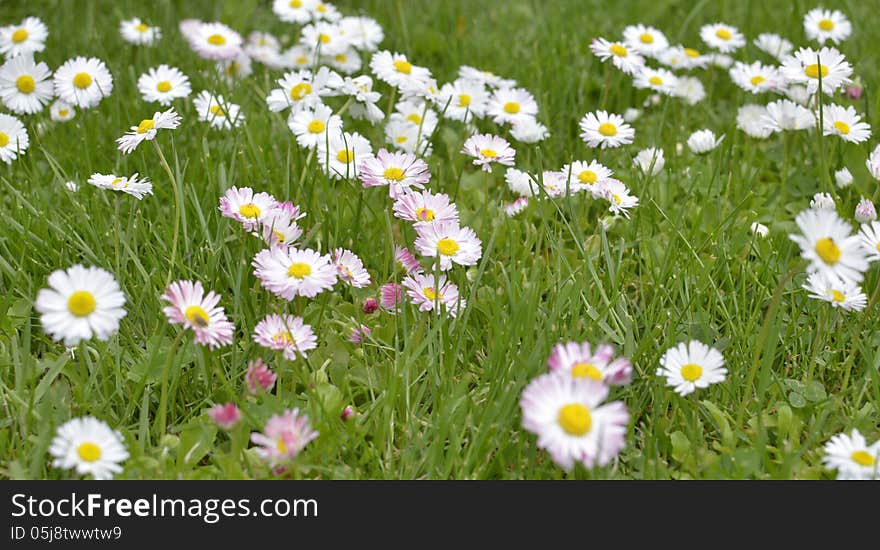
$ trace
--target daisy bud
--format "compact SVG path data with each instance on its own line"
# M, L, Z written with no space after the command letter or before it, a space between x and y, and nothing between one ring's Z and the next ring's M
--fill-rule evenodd
M848 99L853 100L857 100L861 98L862 94L862 87L857 84L852 84L846 88L845 94Z
M843 188L851 184L853 180L853 177L849 170L845 167L840 170L836 171L834 175L835 176L835 180L839 188Z
M278 376L265 364L261 358L249 362L245 377L248 390L251 394L255 395L263 391L271 391L275 384Z
M362 308L363 312L368 315L373 313L377 310L378 306L378 302L373 298L369 298L364 301Z
M830 194L826 193L816 193L810 203L810 208L814 209L835 210L836 207L833 199Z
M72 181L69 181L64 184L67 190L71 192L76 192L78 189L78 184Z
M208 410L208 414L219 427L226 430L232 429L241 419L241 412L235 404L230 402L222 405L218 405Z
M371 334L371 329L361 323L360 327L355 328L349 336L349 340L352 344L357 345L361 344L363 340Z
M344 408L341 414L341 418L344 422L345 421L349 420L354 414L354 409L349 405Z
M769 232L768 227L758 222L753 222L750 227L752 232L758 236L762 237L766 237Z
M387 310L395 310L397 306L403 299L403 291L400 285L396 283L390 282L382 286L381 290L380 305Z
M855 217L856 221L863 224L871 222L877 219L877 215L875 207L869 199L862 197L855 209Z
M641 116L642 112L641 110L634 108L628 108L623 115L624 120L629 123L633 122Z
M395 254L396 259L404 268L408 274L419 274L423 272L420 262L415 257L407 248L398 247Z
M880 145L877 145L870 155L866 162L866 166L868 170L871 174L874 179L880 181Z

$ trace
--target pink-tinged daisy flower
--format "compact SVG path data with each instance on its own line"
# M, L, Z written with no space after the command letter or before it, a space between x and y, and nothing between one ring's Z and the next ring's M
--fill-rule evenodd
M212 350L232 343L233 338L234 324L228 321L223 307L216 307L221 297L212 291L205 294L203 287L201 282L181 280L170 284L161 298L169 304L163 310L170 323L183 325L184 329L192 329L195 335L194 341L201 345L208 345Z
M485 113L497 124L515 124L524 120L536 117L538 110L538 106L532 94L523 88L496 89L489 99Z
M349 250L338 248L332 252L332 260L337 272L338 278L356 288L362 288L370 285L370 275L363 266L361 259Z
M453 263L465 266L475 265L482 255L481 241L476 235L473 230L467 227L460 227L457 222L443 222L430 224L419 224L415 226L418 236L413 244L418 252L424 256L437 257L439 261L440 269L444 271L451 269Z
M860 283L864 277L863 273L869 268L867 252L862 245L858 235L851 235L851 225L839 217L834 209L808 209L799 213L795 220L802 234L790 234L789 238L801 247L801 256L812 263L806 268L809 273L819 272L829 281L851 282Z
M853 429L850 435L843 433L833 436L824 447L825 455L822 460L826 468L837 470L837 480L875 480L880 479L880 440L868 445L866 439L857 429Z
M507 216L512 217L522 212L528 206L529 200L527 197L520 197L513 202L505 206L505 212Z
M686 343L682 342L666 351L660 360L661 367L657 369L656 374L665 377L668 385L674 387L674 391L682 396L690 394L698 388L705 388L712 384L724 381L728 370L724 366L724 358L720 352L697 340L692 340Z
M365 325L361 324L360 323L359 327L354 328L349 336L349 342L355 345L360 345L364 339L368 338L371 334L371 329Z
M207 411L210 418L221 428L225 430L229 430L235 427L241 421L241 412L235 403L229 402L229 403L216 405Z
M458 222L459 216L456 205L450 202L447 194L434 194L427 190L423 191L404 194L395 201L393 208L395 217L417 223L423 223Z
M302 318L297 316L270 314L256 325L253 336L254 341L260 345L269 349L283 352L283 357L289 360L295 360L298 356L307 357L306 352L317 347L317 340L311 326L304 323Z
M591 379L575 378L554 373L549 373L533 379L523 392L520 401L523 417L523 427L538 436L537 445L548 452L556 464L569 471L577 462L588 468L608 465L624 447L629 414L623 402L619 401L603 404L609 391L605 384Z
M277 200L266 192L256 193L249 187L238 188L233 185L219 200L219 209L224 217L231 218L241 223L246 231L256 230L268 217L277 204Z
M275 385L278 376L271 370L261 358L258 358L249 362L247 370L245 374L245 380L249 393L256 395L262 392L270 392Z
M260 279L263 287L275 294L289 301L299 295L309 298L315 297L318 293L331 289L337 280L336 269L332 263L329 255L322 255L316 250L277 247L260 251L251 263L255 268L255 276Z
M391 198L395 199L402 194L412 188L423 189L430 178L430 173L427 163L410 153L390 152L382 148L375 156L362 160L358 168L359 176L365 188L388 185Z
M422 273L423 269L420 263L408 249L404 247L397 246L395 252L395 258L400 265L404 268L407 274Z
M590 43L590 48L593 53L603 61L612 60L613 65L625 73L631 75L636 73L644 67L645 59L632 48L621 42L611 42L603 38L596 38Z
M205 59L216 60L231 60L240 54L243 41L241 36L226 25L218 22L199 22L191 27L191 33L185 36L189 42L191 48L200 56Z
M388 311L396 311L398 306L403 300L403 290L400 284L389 282L382 286L380 290L380 304L382 308Z
M573 193L582 190L587 190L592 194L594 198L601 196L601 192L604 188L604 183L613 176L613 172L602 164L596 161L577 161L563 166L560 171L563 175L567 177L570 188Z
M589 342L569 342L555 345L547 362L551 372L562 374L575 378L587 378L603 382L609 385L625 385L631 381L632 373L632 365L626 357L614 358L614 348L608 344L601 344L593 351Z
M259 446L255 451L272 466L291 460L297 456L309 442L317 438L319 433L311 428L307 416L299 414L298 408L293 408L279 415L273 415L266 424L262 433L255 432L251 434L251 442Z
M496 163L508 166L513 166L516 152L510 145L508 141L500 137L489 134L475 134L466 140L464 144L461 152L474 158L473 164L481 167L483 171L491 172L491 164Z
M631 143L634 138L635 132L630 125L626 124L620 115L601 110L594 113L587 113L580 122L581 138L591 147L609 148Z
M296 243L303 232L296 221L305 216L296 205L289 201L284 202L277 203L271 208L262 221L261 236L265 242L271 246L290 246Z
M145 140L154 140L159 129L176 129L180 124L181 116L172 108L164 112L155 112L152 118L143 120L136 126L132 126L129 132L116 140L118 144L118 149L122 152L128 154L137 148L139 144Z
M435 311L440 314L439 305L442 305L451 317L455 317L466 305L466 300L460 297L457 285L447 281L446 276L442 274L436 277L432 274L414 274L406 277L403 281L403 286L407 289L407 293L414 305L418 305L420 312Z

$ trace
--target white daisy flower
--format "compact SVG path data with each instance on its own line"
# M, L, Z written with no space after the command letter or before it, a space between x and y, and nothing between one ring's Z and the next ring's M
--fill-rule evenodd
M422 256L438 258L440 270L446 271L452 268L453 263L464 266L475 265L482 256L482 243L471 228L459 226L458 222L451 221L426 224L417 224L415 228L418 235L413 245Z
M701 52L693 48L688 48L678 45L669 48L660 54L658 61L676 70L681 69L689 70L706 68L711 64L712 60L711 56L702 54Z
M174 99L188 97L192 91L188 77L177 68L164 64L150 69L138 78L138 89L146 102L157 102L164 106L170 105Z
M822 47L818 52L809 48L801 48L793 55L786 57L782 62L781 73L789 83L800 83L806 85L808 94L815 94L819 88L819 79L821 74L822 90L825 94L831 95L840 87L851 82L852 67L837 49L829 47Z
M242 50L237 56L231 59L217 61L217 66L224 81L229 84L233 84L235 81L244 79L253 73L251 58L245 53Z
M116 140L118 144L118 149L123 153L128 154L138 147L139 144L145 140L154 140L159 129L176 129L180 124L181 118L173 107L163 112L155 112L152 118L143 120L136 126L132 126L129 132Z
M770 33L762 33L753 42L755 46L778 60L781 60L790 55L793 49L792 43L786 39L776 34Z
M682 76L677 78L677 83L675 88L672 92L673 96L678 97L685 100L689 105L694 105L706 98L706 92L702 83L698 78L689 76Z
M836 135L845 141L855 143L860 143L865 141L871 137L871 130L869 125L861 121L861 117L852 106L843 107L835 104L823 105L823 135Z
M152 46L161 39L161 29L147 24L136 17L132 19L120 21L120 33L125 41L137 45L141 45Z
M816 118L812 111L789 100L778 100L770 103L766 106L766 114L764 117L764 122L767 127L773 131L796 130L804 130L816 127Z
M345 77L342 85L338 91L343 94L351 97L354 101L349 107L349 114L356 119L364 119L373 124L380 121L385 117L384 113L376 104L382 95L372 90L373 83L371 78L365 74L354 78Z
M831 303L834 308L838 307L845 311L861 311L867 306L867 297L856 283L849 281L842 282L837 280L830 281L818 272L810 274L804 287L810 294L810 298L821 300Z
M277 247L260 251L254 258L252 264L255 269L254 274L260 280L263 287L282 298L292 301L297 295L312 298L319 293L332 288L337 280L337 273L329 255L322 255L316 250Z
M767 111L765 106L754 104L747 104L742 106L738 109L736 118L737 128L744 132L748 136L759 139L764 139L770 136L774 130L766 123Z
M827 280L844 283L848 281L861 282L869 265L865 252L858 235L850 235L851 227L849 223L840 218L834 209L807 209L798 214L795 220L802 234L790 234L789 238L801 247L801 256L811 262L806 271L810 273L820 272Z
M674 391L682 396L690 394L698 388L705 388L712 384L724 381L727 371L724 367L724 358L719 351L697 340L692 340L687 343L682 342L666 351L660 360L661 367L656 371L657 375L665 377L668 385L674 387Z
M473 157L473 165L480 166L483 171L491 172L493 163L509 166L514 164L516 152L505 139L489 134L475 134L468 138L464 144L461 153Z
M723 141L724 136L716 138L715 133L708 129L703 129L692 133L687 140L687 144L691 151L696 154L703 154L713 150Z
M362 51L371 52L377 50L378 46L384 39L384 32L382 28L375 19L363 16L351 16L340 18L339 24L344 34L351 45L355 48Z
M644 57L638 54L635 50L620 42L610 42L603 38L596 38L590 43L590 48L593 53L603 61L611 59L613 64L624 73L632 75L637 73L643 69L645 65Z
M717 67L725 69L729 69L733 64L734 60L731 56L724 54L718 52L709 54L711 64Z
M289 108L295 113L305 109L312 109L322 104L322 98L337 95L344 82L340 75L326 67L321 67L314 75L309 71L298 71L286 73L283 78L276 80L280 87L272 90L266 100L271 112L279 112Z
M317 147L318 143L322 141L326 143L330 135L334 136L342 131L342 121L340 117L334 114L331 108L324 105L320 105L313 109L305 109L289 116L288 125L291 131L296 137L297 142L302 148L312 149Z
M317 158L328 175L334 179L350 179L359 177L357 167L361 160L372 156L372 148L369 141L358 133L336 132L330 134L329 143L324 140L317 140Z
M508 168L505 173L505 180L510 190L519 195L526 198L540 195L540 185L533 176L523 171L513 168Z
M300 45L297 44L280 53L281 63L285 68L290 68L298 70L310 70L315 63L314 57L315 53Z
M668 48L669 42L663 33L656 28L639 24L628 26L623 29L624 42L631 48L640 54L651 57L655 57Z
M126 314L124 307L126 300L118 284L110 273L100 268L75 265L67 270L56 270L48 278L49 288L41 289L36 297L35 308L41 315L41 323L44 330L54 341L63 340L65 345L72 346L94 337L104 342L119 330L119 322Z
M602 164L594 160L589 162L583 161L577 161L563 166L560 171L568 180L569 187L572 192L577 192L582 190L586 190L590 191L594 198L598 197L603 195L604 187L604 183L613 176L613 171ZM528 187L532 187L528 181L522 180Z
M532 94L523 88L506 88L494 90L487 104L486 113L496 124L514 124L528 118L535 118L538 112L538 106Z
M536 143L548 138L550 134L546 126L533 117L520 120L510 126L510 134L512 138L520 142L529 144Z
M252 188L231 186L219 200L219 209L224 217L230 218L241 223L245 231L253 231L267 221L269 215L277 207L277 201L273 196L265 192L255 193Z
M866 166L868 170L874 179L880 181L880 143L873 149L866 162Z
M581 120L579 124L581 131L580 137L591 147L610 148L632 143L635 133L634 129L624 121L620 115L601 110L593 113L587 113Z
M244 115L240 111L239 105L226 102L222 96L206 91L202 91L195 97L193 101L199 120L209 122L212 127L223 129L228 129L239 126L244 119Z
M67 61L56 70L54 76L55 94L62 100L68 103L84 109L96 106L102 98L107 96L113 91L113 78L103 61L93 58L76 57Z
M106 189L123 192L133 196L140 201L146 195L153 195L152 184L146 179L139 180L136 172L131 177L117 176L112 174L106 175L98 173L94 173L89 178L88 183L102 189Z
M48 36L48 30L41 20L35 17L27 17L20 24L0 27L0 52L8 59L24 54L32 54L43 51L45 47L45 41Z
M746 44L745 37L741 34L737 28L721 23L703 25L700 30L701 39L711 48L727 53L735 51Z
M35 63L33 58L28 54L11 57L0 69L0 98L5 106L17 114L33 114L41 111L54 95L53 83L49 79L51 72L44 62Z
M2 113L0 113L0 160L8 164L26 151L29 145L29 138L26 129L19 119L13 116Z
M205 59L216 60L230 60L240 55L243 39L239 34L226 25L218 22L200 22L192 30L191 34L186 36L192 49L200 56Z
M635 74L633 85L638 88L645 89L651 89L665 95L672 95L676 88L678 83L678 78L671 72L665 69L656 69L649 67L643 67L640 71Z
M76 113L75 108L71 105L59 99L59 100L54 101L50 107L50 116L53 121L66 122L75 117Z
M769 228L765 225L758 222L753 222L750 226L750 230L756 235L763 238L767 236L769 232Z
M310 6L310 10L312 13L313 20L317 21L322 20L334 22L340 19L341 15L336 7L320 0L314 0Z
M834 175L837 186L842 189L848 186L853 182L853 177L851 173L848 168L844 167L842 169L835 171Z
M283 22L303 24L313 20L312 9L317 0L273 0L272 10Z
M610 205L609 210L614 214L623 216L629 218L629 209L636 207L639 203L638 197L631 195L628 187L620 181L609 177L599 188Z
M359 53L354 48L350 47L344 51L333 55L322 56L323 62L324 63L345 74L349 75L360 71L362 66L362 61Z
M663 149L653 147L649 147L638 152L633 160L633 164L640 169L641 172L646 175L657 175L662 171L665 165L665 159Z
M809 39L818 41L820 44L824 44L827 40L831 40L835 45L845 40L849 37L852 31L852 27L850 23L843 13L837 10L829 10L821 8L814 8L804 16L804 29Z
M820 193L813 194L813 197L810 202L810 209L820 209L836 211L836 205L832 196L828 193Z
M422 156L426 156L430 155L431 148L430 143L426 141L429 136L420 131L420 127L399 117L389 120L385 127L385 132L386 142L392 145L399 150L412 153L417 153ZM422 149L417 152L417 148Z
M54 457L52 467L67 469L75 469L78 475L90 475L97 480L106 480L123 471L121 463L130 457L120 433L111 429L107 424L90 416L70 420L58 428L49 448L49 454Z
M489 96L483 84L473 81L460 78L454 82L445 84L441 87L437 102L439 108L444 109L443 115L447 118L464 122L471 122L474 117L481 118L485 115Z
M395 112L390 115L389 121L401 121L412 125L420 129L423 136L428 136L432 134L436 128L438 121L437 113L432 109L426 101L418 99L410 99L398 102L395 106Z
M301 45L323 55L329 55L331 56L342 53L349 49L350 45L340 26L333 23L325 22L317 22L313 24L307 25L301 29L300 38Z
M731 78L736 85L748 92L755 94L766 92L773 92L784 87L784 82L778 70L774 66L764 65L758 61L748 64L741 62L736 62L729 72Z
M880 222L873 221L869 224L863 224L860 229L859 239L864 251L868 256L868 261L880 261Z
M850 435L843 433L833 436L824 447L825 455L822 460L826 468L837 470L837 480L875 480L880 479L880 440L868 446L866 439L857 429L853 429Z
M423 82L430 77L430 71L425 68L412 65L404 54L394 53L383 50L373 54L370 63L370 68L376 77L392 86L399 88L405 84L415 82L418 84Z
M517 87L517 82L511 79L506 79L499 76L490 71L486 71L465 65L459 67L458 75L462 79L472 81L481 84L490 89L507 89Z

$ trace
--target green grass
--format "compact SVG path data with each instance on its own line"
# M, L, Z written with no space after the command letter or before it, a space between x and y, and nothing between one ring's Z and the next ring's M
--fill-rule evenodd
M458 319L438 318L407 308L403 315L363 315L359 304L377 289L343 289L288 304L260 288L249 263L261 244L217 211L217 199L230 185L248 185L301 205L310 248L348 247L363 258L375 283L400 278L393 261L394 244L411 245L415 232L392 217L386 191L328 180L293 140L282 114L267 112L264 99L279 76L258 65L248 80L215 89L241 106L248 120L237 132L218 132L197 121L191 101L176 101L184 126L157 139L181 185L184 207L177 265L169 265L175 208L171 185L151 146L122 156L113 140L157 108L140 100L135 79L149 67L166 62L188 73L195 91L212 88L211 66L191 53L176 28L182 17L223 20L244 34L260 28L294 41L296 29L277 20L264 0L238 2L6 2L0 25L36 14L51 29L43 59L53 68L79 54L103 58L114 75L113 95L67 124L51 124L47 112L24 118L32 141L25 157L0 171L0 475L10 478L65 478L71 474L51 467L47 449L58 424L91 413L122 431L131 455L121 478L273 478L243 441L271 415L294 405L306 411L319 434L287 473L301 478L813 478L834 476L821 468L821 446L834 434L854 427L876 440L880 402L880 319L876 307L848 315L807 297L798 249L788 239L795 216L824 185L815 131L791 136L791 163L784 174L783 139L751 140L735 129L736 108L745 102L767 103L736 88L721 68L698 73L710 96L694 107L673 99L651 108L636 122L636 144L616 151L589 150L577 136L580 117L599 108L607 71L587 48L593 36L617 37L627 23L652 23L676 42L699 46L699 26L722 19L752 37L774 31L807 46L800 19L813 2L770 2L521 0L486 4L460 0L341 0L335 3L346 14L362 12L376 18L387 32L382 48L403 52L444 82L454 79L459 65L473 65L519 81L535 94L552 138L537 146L517 145L517 167L534 171L557 168L572 160L597 158L616 171L642 200L631 216L604 227L605 207L582 196L534 203L519 217L507 218L502 207L513 199L500 170L484 175L458 153L468 133L460 123L443 121L434 140L431 189L453 194L465 223L483 240L484 255L478 266L451 274L470 304ZM612 343L634 362L634 382L611 393L626 402L632 416L625 450L612 467L563 473L522 428L518 398L528 381L544 371L551 346L570 339ZM118 336L77 346L74 358L42 332L32 301L51 272L79 262L114 272L129 301ZM160 298L170 267L175 279L197 279L218 293L236 327L235 344L212 353L193 345L189 333L174 347L179 328L166 323ZM720 348L730 369L727 381L681 399L654 372L665 349L691 337ZM877 88L878 17L868 2L823 2L846 11L854 25L853 37L841 46L868 91L855 106L875 128L880 122ZM289 362L265 353L249 337L256 323L269 311L302 314L318 335L319 347L304 361ZM869 146L843 145L829 139L824 146L829 171L848 165L856 182L837 194L841 213L849 218L860 194L880 200L877 186L863 167ZM137 171L155 182L155 195L140 201L86 185L91 172L128 174ZM244 400L242 390L247 360L263 355L280 374L276 394ZM137 15L164 29L159 48L127 46L117 32L119 20ZM240 400L246 422L232 437L213 428L203 410L232 399ZM721 147L703 158L675 150L692 131L705 127L727 135ZM605 107L620 113L648 97L614 70ZM638 149L653 145L665 148L668 166L659 176L644 178L632 170L630 158ZM168 365L167 434L159 430L160 389ZM345 340L361 321L373 328L373 337L358 348ZM382 128L346 121L347 125L381 144ZM755 220L770 226L768 239L753 239L748 226ZM863 284L869 297L879 286L876 266ZM737 58L770 61L750 44ZM339 412L350 403L358 415L344 423ZM63 185L70 179L81 185L73 195ZM390 91L381 84L385 108Z

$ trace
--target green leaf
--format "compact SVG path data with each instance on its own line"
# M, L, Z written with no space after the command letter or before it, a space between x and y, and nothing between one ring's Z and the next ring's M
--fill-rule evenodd
M679 462L684 462L691 452L691 443L685 434L680 431L675 431L670 435L673 450L672 451L672 457Z
M798 408L802 408L806 406L807 402L803 395L799 393L793 391L788 394L788 398L790 403L792 407Z
M217 428L207 423L202 423L194 427L186 430L180 433L180 442L178 448L178 467L185 466L191 466L199 462L211 449L217 432Z

